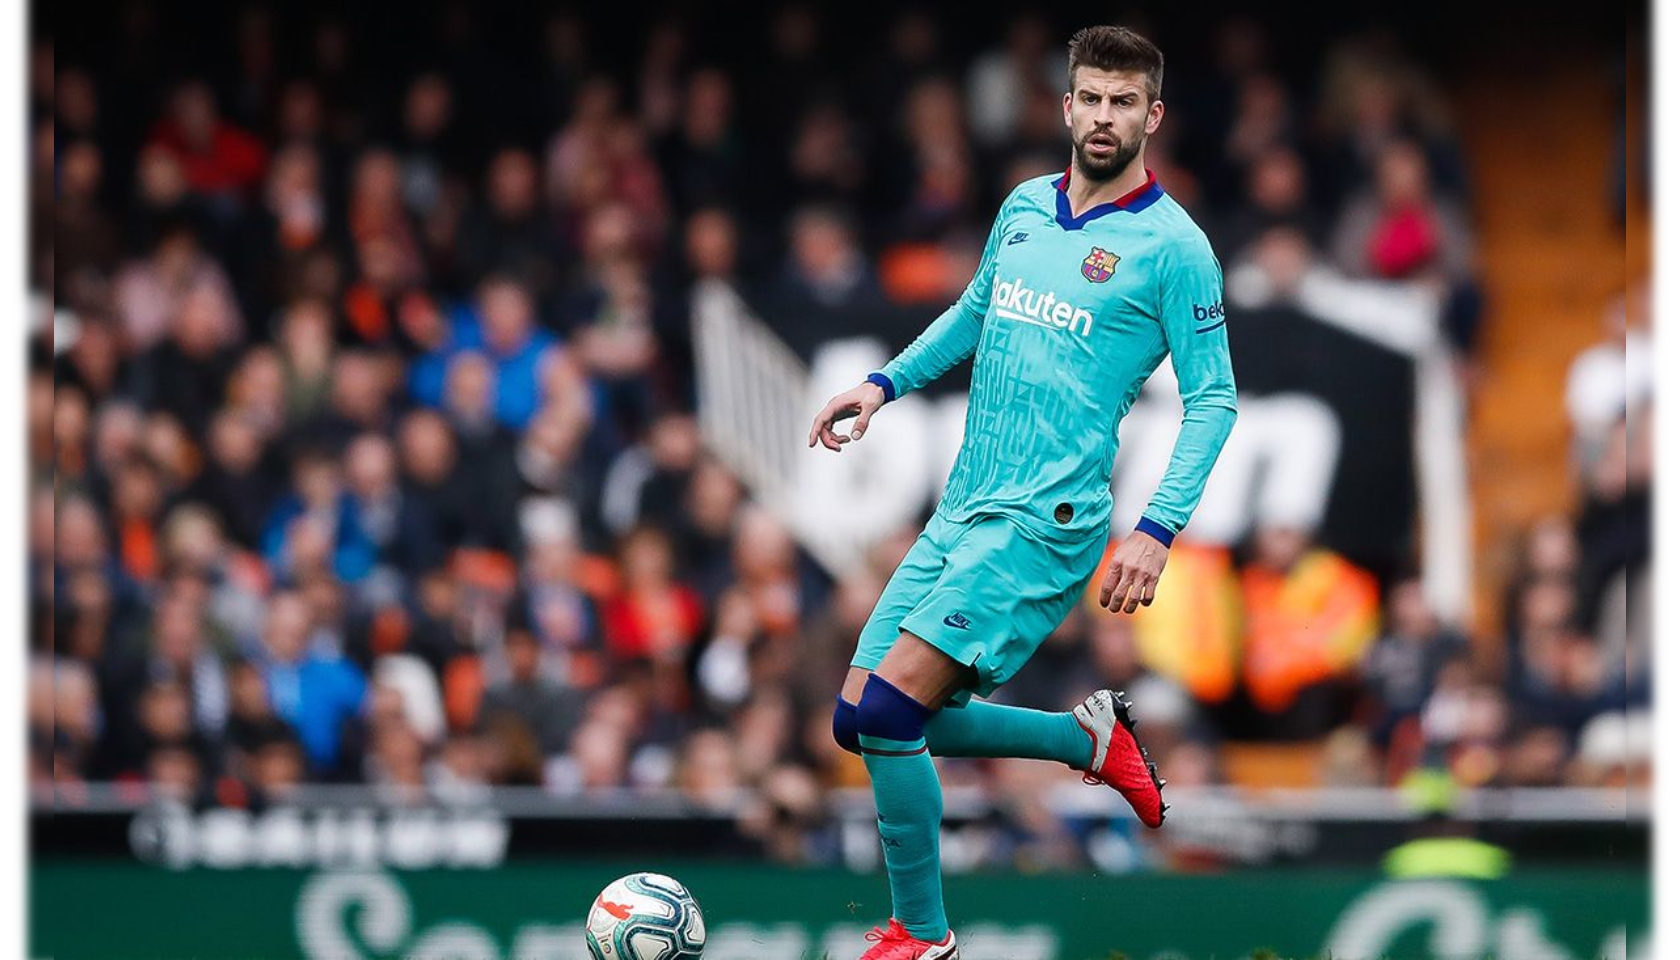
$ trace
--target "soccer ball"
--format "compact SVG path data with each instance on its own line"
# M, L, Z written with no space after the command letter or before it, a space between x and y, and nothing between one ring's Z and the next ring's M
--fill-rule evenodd
M604 889L591 906L586 923L587 943L592 960L699 960L705 940L705 928L699 904L683 885L670 877L653 873L635 873L616 880Z

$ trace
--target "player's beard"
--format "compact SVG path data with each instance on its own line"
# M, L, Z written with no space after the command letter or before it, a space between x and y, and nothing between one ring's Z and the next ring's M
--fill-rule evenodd
M1114 179L1120 175L1138 155L1143 145L1143 138L1141 134L1134 140L1128 141L1112 130L1093 131L1076 143L1074 151L1075 162L1084 178L1095 183L1103 183ZM1112 154L1106 157L1093 156L1088 151L1088 141L1099 132L1103 133L1116 144Z

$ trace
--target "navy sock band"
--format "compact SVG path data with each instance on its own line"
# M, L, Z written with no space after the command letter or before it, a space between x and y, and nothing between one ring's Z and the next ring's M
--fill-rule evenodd
M925 744L921 744L925 725L934 712L877 675L871 674L866 681L863 693L856 708L857 718L857 731L860 737L918 745L909 749L913 752L925 749Z
M841 697L837 696L835 710L833 716L833 737L842 748L854 754L860 753L857 720L857 706L847 702Z

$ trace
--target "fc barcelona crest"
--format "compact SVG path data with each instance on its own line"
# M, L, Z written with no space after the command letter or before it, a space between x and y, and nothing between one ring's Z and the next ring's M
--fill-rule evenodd
M1118 254L1110 253L1097 247L1093 247L1090 255L1082 261L1082 274L1088 281L1098 283L1106 281L1113 275L1115 266L1120 258Z

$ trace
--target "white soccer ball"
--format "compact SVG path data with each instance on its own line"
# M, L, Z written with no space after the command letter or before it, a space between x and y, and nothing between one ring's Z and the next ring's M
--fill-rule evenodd
M635 873L616 880L604 889L591 906L586 923L587 944L593 960L699 960L705 941L705 928L699 904L683 885L670 877L653 873Z

